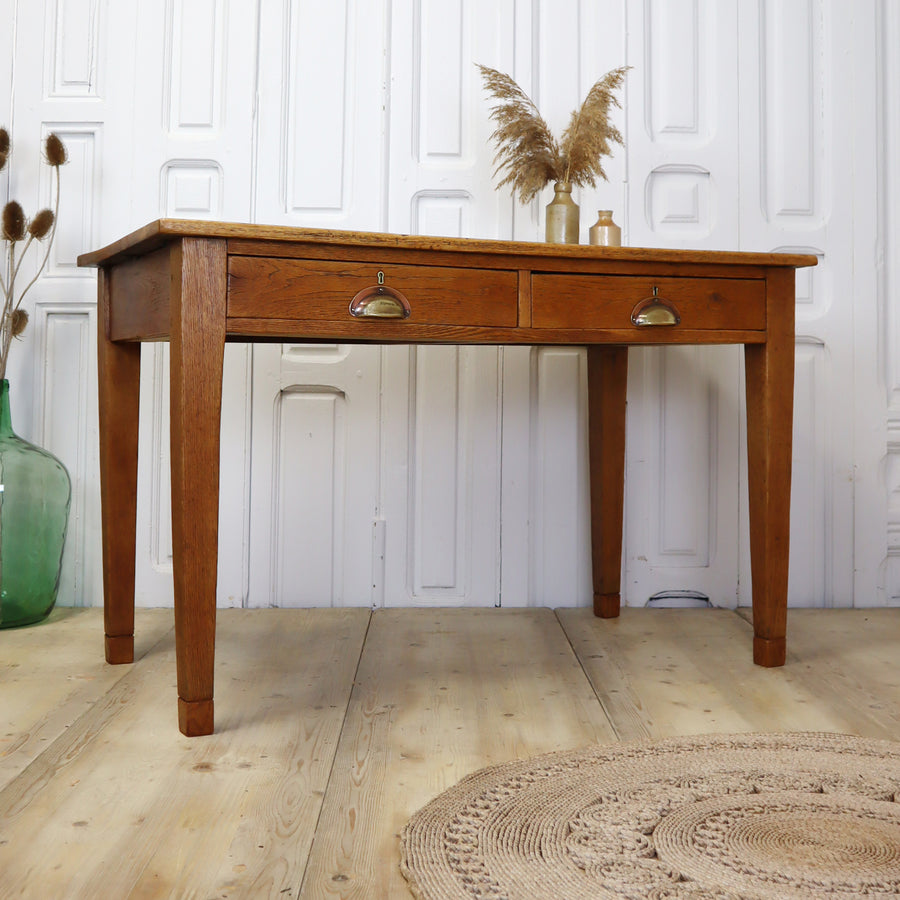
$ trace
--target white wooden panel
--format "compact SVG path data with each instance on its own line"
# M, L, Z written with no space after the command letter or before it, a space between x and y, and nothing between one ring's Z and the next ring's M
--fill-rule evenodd
M347 118L353 113L346 105L353 100L347 91L347 5L345 0L335 0L326 4L305 0L291 5L289 20L291 47L287 84L289 91L289 135L286 149L288 181L288 208L295 211L306 209L339 210L343 207L344 173L347 162L345 148ZM376 54L371 62L379 60Z
M148 464L150 479L150 521L149 526L151 563L155 570L168 575L172 570L172 460L169 443L170 430L169 407L169 344L158 344L149 346L151 362L152 379L149 384L151 396L149 406L153 411L151 441L152 452ZM145 399L148 386L145 379L141 386L141 398Z
M900 416L900 263L900 165L896 164L900 156L900 59L895 49L900 38L900 10L897 3L884 3L881 14L880 83L883 97L880 124L880 201L879 211L882 224L883 256L880 260L881 294L884 298L889 329L887 352L883 358L884 376L891 392L890 403L893 418Z
M4 4L17 33L6 86L20 151L45 127L64 131L73 161L65 169L60 239L40 302L89 302L93 281L74 267L74 255L166 211L170 214L467 236L541 238L544 198L524 209L493 187L487 103L474 62L483 62L515 75L559 131L594 79L617 64L631 63L620 120L629 145L609 160L610 183L580 193L584 235L598 208L618 208L628 244L719 248L815 248L823 265L798 277L798 420L812 448L796 443L795 502L821 518L821 531L796 537L791 596L812 590L848 603L854 552L877 544L871 529L852 530L883 498L883 433L852 416L870 394L888 389L892 420L900 431L896 282L898 100L897 55L900 15L892 2L825 0L562 0L558 3L470 0L312 4L311 0L168 0L166 5L86 0ZM555 558L527 534L538 484L545 500L560 459L570 459L584 407L559 407L576 422L559 439L539 422L552 389L564 395L568 376L543 374L526 349L500 353L482 348L460 369L457 463L476 467L456 496L465 526L458 559L472 559L470 596L495 582L500 547L482 539L499 504L498 467L502 455L504 517L526 515L504 530L503 580L519 602L546 598L548 583L559 602L587 602L578 565L560 566L536 587L525 577L532 549L552 568ZM719 429L708 445L717 467L710 489L710 566L655 566L638 558L653 542L626 537L631 597L677 576L721 590L731 539L730 489L735 490L736 354L725 348L720 360L679 369L679 391L713 374L725 387L713 406L664 394L641 362L629 391L629 485L626 520L658 523L667 547L696 546L678 532L679 492L659 468L660 439L684 441L676 412ZM389 415L378 433L379 365L357 347L339 363L342 379L273 376L279 391L293 384L330 384L343 393L350 446L366 446L382 466L367 489L347 484L345 500L362 493L362 530L344 538L345 547L384 543L388 570L382 582L386 603L411 602L407 532L410 511L409 398L415 396L415 368L404 350L374 351L390 363L383 404ZM225 565L241 560L248 529L239 529L247 487L249 354L229 346L223 446L223 541ZM158 404L142 431L141 602L159 602L166 589L145 573L151 545L164 573L169 540L164 528L151 538L145 479L156 465L157 520L167 518L165 411ZM285 372L332 365L333 350L283 354ZM367 558L365 583L344 584L344 602L368 602L377 596ZM25 366L13 359L14 375L26 392L51 357ZM163 384L168 367L149 350L145 390ZM878 218L873 216L874 145L883 147ZM634 481L651 461L653 487L635 501ZM227 578L225 603L242 597L240 565ZM533 436L558 449L537 467ZM260 389L254 425L276 394ZM853 487L867 479L866 501L853 505ZM267 456L261 452L253 483L264 481ZM881 271L881 320L876 309L875 271ZM878 110L883 126L876 142L869 120ZM544 536L552 552L561 530L551 526ZM33 170L17 167L16 178L30 185ZM893 557L885 571L898 597ZM504 415L504 446L499 449L499 410ZM853 467L865 447L866 468ZM566 539L581 541L578 523Z
M141 437L139 453L138 564L136 603L148 606L171 605L173 601L171 577L173 554L171 510L170 427L169 387L170 356L168 343L144 345L141 390ZM247 593L246 580L247 485L249 480L250 409L247 400L249 395L250 359L246 345L226 345L223 381L223 407L221 431L219 514L219 541L217 602L220 607L242 606Z
M384 169L387 156L385 122L389 107L387 86L390 58L387 30L390 22L386 0L353 5L343 0L325 4L306 0L260 0L259 88L255 149L256 153L254 215L260 221L384 231Z
M41 419L35 441L58 457L66 467L71 480L72 492L68 533L61 576L58 601L62 605L91 606L100 593L100 579L94 547L99 535L99 496L97 486L95 370L92 341L96 328L95 308L91 304L38 302L30 324L37 334L39 343L39 358L44 361L39 382Z
M715 535L715 522L711 520L716 508L714 494L718 478L714 440L716 433L715 384L707 373L702 349L693 347L664 348L656 354L660 403L657 435L650 440L659 485L656 512L650 523L649 561L654 565L687 566L708 566L713 554L709 539Z
M508 190L494 191L489 136L493 127L476 62L513 72L512 42L515 31L517 6L514 0L485 4L472 0L419 0L392 6L390 20L390 152L387 171L392 188L387 194L387 230L406 233L415 230L414 218L425 210L415 198L433 209L441 197L455 198L472 197L460 224L466 237L505 237L511 235L512 203Z
M225 69L225 23L228 0L169 0L167 11L167 53L166 118L170 132L174 134L213 132L221 126Z
M73 498L59 599L65 605L101 603L96 417L95 280L93 273L75 268L75 256L97 244L102 228L119 233L130 225L127 214L131 169L130 148L108 162L102 155L123 137L132 142L133 110L130 93L134 69L134 8L131 3L109 4L94 0L49 0L35 4L5 0L0 18L6 25L0 47L5 63L0 79L2 123L10 129L14 145L12 191L30 215L43 206L53 206L55 191L53 173L42 161L42 141L51 130L60 133L69 148L70 163L62 168L62 193L57 238L46 269L24 302L32 318L23 340L11 348L10 375L16 387L16 427L46 444L63 459L73 480ZM19 276L33 274L44 248L33 246ZM111 70L122 77L109 78Z
M414 138L418 149L415 155L425 162L431 157L460 157L463 150L463 100L466 82L462 71L465 27L463 19L466 12L466 4L461 0L415 0L421 28L417 37L417 45L413 51L420 69L417 82L420 87Z
M900 267L897 262L900 257L900 167L896 163L900 146L900 61L894 49L900 39L900 9L894 2L880 5L878 25L881 37L879 48L879 84L882 101L879 125L879 215L882 226L883 255L879 260L879 300L884 306L888 332L885 342L885 351L880 367L882 376L888 388L887 433L887 457L885 464L884 490L887 498L886 559L884 565L884 583L887 603L900 606Z
M500 589L500 350L478 346L457 351L423 346L413 351L387 350L383 439L386 450L383 483L386 536L385 603L498 604ZM419 0L391 8L390 190L387 195L389 231L464 237L505 235L510 227L509 201L497 195L491 182L488 111L475 62L507 68L515 5L509 0L489 5L466 0ZM407 442L399 439L409 420L415 424Z
M373 601L373 523L378 517L377 495L380 347L285 345L255 346L252 387L256 400L252 425L253 442L249 605L370 605Z
M446 236L462 236L469 233L472 214L472 198L466 191L419 191L414 195L411 219L413 233L421 235Z
M434 589L461 589L459 555L462 519L459 498L465 499L466 459L459 442L460 412L459 379L460 348L450 346L430 348L417 354L414 412L414 443L412 453L414 479L413 492L413 591L417 594Z
M587 479L586 406L586 366L584 350L546 347L534 350L534 395L532 451L534 461L533 508L533 591L537 605L558 606L583 605L591 602L589 504L589 494L585 488Z
M854 589L853 558L857 524L872 514L854 506L855 458L870 439L854 440L855 406L862 410L864 402L855 396L854 383L875 352L871 345L854 360L854 344L864 308L871 310L871 262L865 258L854 261L854 228L861 228L867 216L846 176L854 167L854 153L867 144L861 134L874 134L865 119L868 90L847 77L846 62L851 45L858 47L860 65L871 52L860 50L857 7L828 0L794 0L788 3L762 1L741 6L739 63L742 83L760 85L757 93L744 93L748 103L742 103L742 174L741 235L744 248L764 250L802 247L819 255L820 265L797 277L797 389L795 393L795 444L793 527L807 529L793 539L789 604L851 605ZM749 566L744 543L741 582L742 602L748 602ZM808 379L820 379L814 392ZM875 386L868 375L862 382ZM818 393L828 384L829 394Z
M830 288L833 284L833 275L830 270L830 260L826 259L824 251L817 247L806 245L791 245L774 248L775 252L811 254L818 257L817 266L798 269L795 274L795 297L796 319L800 329L821 321L828 312L833 301L833 293Z
M702 591L717 605L734 606L737 597L739 568L738 541L740 371L738 354L731 348L631 349L629 370L623 601L641 607L656 591L681 589ZM629 21L639 26L628 31L629 71L626 82L628 205L624 221L626 242L639 246L735 248L739 241L739 95L735 58L739 44L738 7L734 2L632 0L627 4Z
M499 349L472 347L419 347L412 350L414 385L411 397L408 504L410 523L406 555L411 566L407 591L412 603L498 603L499 579L499 423L497 400L499 385ZM388 517L388 527L401 529L401 524Z
M51 0L47 4L47 22L45 88L48 97L55 98L61 97L96 98L99 94L98 68L99 64L101 27L105 17L105 6L101 5L100 0Z
M345 472L347 462L346 399L341 392L313 387L299 386L280 394L276 406L277 449L272 493L269 499L275 523L272 551L272 578L280 606L328 606L341 600L341 586L338 580L342 569Z
M66 203L61 202L56 236L45 273L49 278L62 276L91 280L95 277L91 271L77 268L76 257L96 242L95 209L99 191L102 150L102 126L98 123L44 123L42 140L51 132L56 132L66 145L69 162L59 169L62 194ZM52 209L55 196L55 176L46 165L41 174L42 203Z
M713 231L715 200L715 190L711 181L710 172L698 166L688 165L666 165L654 169L647 178L645 212L646 218L653 231L669 239L699 240L706 237Z
M161 176L161 207L168 216L179 218L212 219L221 219L224 197L224 177L221 165L214 161L194 160L170 160L164 165Z
M106 163L120 155L128 161L130 179L118 202L125 210L127 222L107 236L110 240L161 215L250 221L253 178L252 156L258 5L228 0L169 0L164 4L134 4L136 40L130 40L131 65L116 72L135 72L130 85L134 122L127 139L103 150ZM147 606L172 603L169 450L168 349L161 345L146 345L143 350L138 517L137 601ZM218 601L219 606L242 605L248 595L249 493L249 436L251 416L251 357L245 345L229 344L225 353L220 467ZM104 185L109 165L103 166ZM105 233L106 219L98 224Z
M815 606L832 605L831 559L827 549L830 545L831 500L829 495L831 458L829 416L830 376L827 350L817 342L803 341L798 344L795 365L795 411L793 437L791 560L789 594L792 606Z
M830 152L823 138L822 79L821 69L823 57L820 4L813 0L766 0L761 8L764 69L764 133L766 150L764 160L764 203L769 221L790 218L798 225L813 227L823 224L826 200L823 196L824 172Z
M701 113L701 86L709 83L701 74L701 67L706 61L709 49L701 45L699 0L645 0L644 29L646 44L646 64L651 74L646 83L645 113L651 138L701 138L709 125L705 108Z
M364 605L383 602L384 580L375 561L375 544L384 545L386 524L378 504L381 348L327 345L255 346L254 351L253 391L254 397L249 603L254 606L308 601L290 598L295 576L310 603ZM260 31L254 174L253 219L264 222L365 230L385 230L386 115L389 106L386 81L391 59L387 37L390 19L386 1L352 4L342 0L327 4L305 0L259 0ZM296 437L274 420L276 398L305 384L340 394L347 465L333 477L342 479L340 509L336 493L320 495L317 507L278 504L283 553L272 559L274 476L278 447L290 447ZM318 517L333 524L327 537L338 549L322 549L323 533L307 551L295 552L293 534L306 534ZM308 452L327 459L334 451L320 427ZM297 422L307 415L297 406Z
M737 603L739 556L740 491L738 478L724 475L739 467L741 443L741 402L743 387L739 371L740 347L631 348L629 355L626 460L626 491L623 602L642 607L653 594L664 590L696 590L708 595L713 605L731 607Z

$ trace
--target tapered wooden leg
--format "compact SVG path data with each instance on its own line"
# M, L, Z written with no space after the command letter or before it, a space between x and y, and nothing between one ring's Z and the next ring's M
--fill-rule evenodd
M98 276L98 342L99 432L105 655L107 662L113 664L132 663L134 658L134 610L139 397L141 343L114 343L109 338L109 283L106 271L101 269Z
M794 270L770 272L767 284L768 304L768 338L766 344L745 345L747 411L749 503L754 644L753 649L754 660L758 665L771 667L784 665L786 655L787 596L789 561L791 470L794 356Z
M622 546L624 489L627 368L627 346L594 345L587 348L588 373L590 494L591 498L591 532L594 612L596 616L608 618L619 616Z
M226 252L224 241L185 239L173 248L170 344L171 348L170 382L173 552L179 728L187 737L213 733L213 699L218 533L219 444L225 328Z

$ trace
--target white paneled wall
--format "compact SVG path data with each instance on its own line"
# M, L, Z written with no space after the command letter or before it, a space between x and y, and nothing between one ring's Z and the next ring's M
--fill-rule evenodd
M94 275L75 266L75 257L161 215L405 233L541 240L544 198L524 208L494 186L489 110L476 62L509 72L535 100L557 134L594 81L613 66L630 65L617 122L627 141L606 164L609 181L580 193L583 241L598 208L612 208L629 245L813 252L821 265L798 275L791 604L866 605L900 602L900 220L900 72L893 48L900 44L900 10L893 0L370 0L44 0L0 0L5 22L0 110L17 146L8 188L29 209L48 203L52 185L37 160L43 135L56 129L69 145L58 243L30 303L31 325L10 366L16 427L63 457L76 485L60 602L91 605L101 602L97 468ZM227 347L223 422L219 605L570 605L590 602L584 351L574 348L400 347L271 344ZM738 347L630 350L624 596L634 606L663 589L698 589L718 605L748 604L750 598L742 357ZM144 346L138 538L138 603L172 602L166 346Z

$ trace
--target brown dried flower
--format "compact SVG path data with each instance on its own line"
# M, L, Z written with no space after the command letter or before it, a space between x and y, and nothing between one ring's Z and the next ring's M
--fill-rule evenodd
M19 337L25 330L29 320L28 312L20 308L13 310L10 316L10 330L12 337Z
M64 142L54 133L50 133L45 140L45 154L48 164L54 167L58 167L65 164L69 158L67 152Z
M622 85L628 67L622 67L611 71L593 85L580 109L574 112L560 142L556 140L533 102L509 76L488 67L479 65L487 89L499 102L492 108L491 117L498 125L491 136L497 146L495 175L505 173L497 188L510 184L522 203L528 203L548 182L559 182L595 186L597 177L607 178L601 163L601 157L611 155L611 143L623 143L621 134L609 121L610 104L620 105L613 93Z
M55 202L53 208L40 209L29 222L19 202L11 200L3 207L0 219L0 238L5 243L3 260L0 264L0 380L5 376L11 342L25 331L29 319L27 311L22 308L23 299L37 282L49 259L57 227L61 184L60 167L67 162L68 156L64 143L54 132L45 139L43 148L45 160L55 175ZM24 259L35 240L43 243L36 266L23 288L19 279ZM11 151L10 135L6 128L0 128L0 170L6 163Z
M25 237L26 224L26 220L24 212L20 204L16 201L10 201L5 206L3 210L2 217L3 239L13 242L21 241Z
M36 239L41 240L49 234L53 226L55 219L53 211L46 208L37 213L28 225L28 231Z

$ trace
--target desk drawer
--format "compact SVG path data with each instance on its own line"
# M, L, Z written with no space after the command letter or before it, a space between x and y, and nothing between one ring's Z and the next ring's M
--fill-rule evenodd
M235 256L229 259L228 317L285 319L359 323L360 330L366 327L366 318L355 319L350 313L351 300L361 292L378 286L381 279L385 288L402 293L409 305L409 317L394 320L420 324L515 327L518 321L517 272L503 270L312 260L281 259Z
M538 328L632 328L637 332L651 333L654 329L696 330L764 330L766 326L766 289L763 280L715 278L603 276L534 273L532 283L533 327ZM638 317L643 303L655 296L655 302L644 305L644 325L636 324L632 316Z

